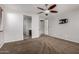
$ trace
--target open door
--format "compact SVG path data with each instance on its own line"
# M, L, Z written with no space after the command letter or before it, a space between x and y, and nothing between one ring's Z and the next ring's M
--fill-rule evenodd
M32 20L30 16L28 16L24 15L23 28L23 33L24 39L26 39L31 38L32 34L31 26L32 27L31 25L32 21Z

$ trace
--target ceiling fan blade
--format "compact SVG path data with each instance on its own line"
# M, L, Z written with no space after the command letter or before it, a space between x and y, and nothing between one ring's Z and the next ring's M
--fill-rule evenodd
M45 9L38 7L37 8L41 10L45 10Z
M40 14L44 12L42 12L37 13Z
M52 9L56 7L56 4L53 5L48 8L48 10Z
M49 11L52 13L58 13L58 11Z

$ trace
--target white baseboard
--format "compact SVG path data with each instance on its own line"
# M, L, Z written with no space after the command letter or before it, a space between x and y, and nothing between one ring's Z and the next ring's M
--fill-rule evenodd
M5 44L3 43L1 43L0 46L0 48Z
M79 43L79 41L70 40L70 39L59 36L52 35L48 35L48 36L55 37L61 39L68 41L74 42L75 43Z
M36 35L32 36L32 38L39 38L41 36L39 35Z
M50 35L48 36L55 37L61 39L67 39L59 36L54 35Z

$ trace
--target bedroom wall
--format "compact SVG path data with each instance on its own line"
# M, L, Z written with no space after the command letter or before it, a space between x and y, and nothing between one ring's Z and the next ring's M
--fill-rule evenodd
M32 18L32 38L38 38L40 35L40 23L39 16L37 15L33 15Z
M57 37L63 39L75 42L79 43L79 9L75 9L73 10L68 12L64 12L63 14L56 15L58 14L54 15L48 19L49 21L49 29L48 27L49 32L49 36ZM59 24L59 19L61 19L62 18L68 18L68 23L64 24Z
M23 40L23 15L18 13L12 12L6 12L5 16L6 14L5 19L6 19L5 24L5 33L4 31L5 37L5 42L11 42L16 41Z

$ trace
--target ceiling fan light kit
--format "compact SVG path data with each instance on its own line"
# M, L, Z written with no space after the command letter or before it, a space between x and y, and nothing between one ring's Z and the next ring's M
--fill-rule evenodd
M49 10L45 10L44 13L50 13L50 11Z

